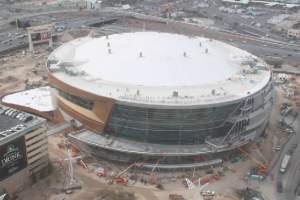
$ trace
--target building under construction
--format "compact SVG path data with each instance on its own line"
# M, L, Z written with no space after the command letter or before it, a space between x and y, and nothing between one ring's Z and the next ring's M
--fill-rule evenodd
M172 172L189 171L194 168L195 157L202 155L213 165L221 164L223 159L230 159L237 156L241 152L234 147L246 145L248 140L253 140L261 134L267 125L272 109L273 104L274 86L273 75L268 66L264 61L238 48L221 42L198 37L164 33L144 32L117 34L97 38L87 37L74 40L59 47L48 57L47 66L53 101L63 117L82 130L69 135L72 142L83 151L113 162L130 165L135 162L144 162L146 167L134 166L150 172L159 158L165 157L155 169L159 172ZM207 163L202 159L196 162L196 169L207 167Z

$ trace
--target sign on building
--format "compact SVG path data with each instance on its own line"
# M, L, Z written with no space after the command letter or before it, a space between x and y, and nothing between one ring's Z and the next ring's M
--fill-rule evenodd
M29 27L27 28L28 32L29 48L30 52L33 52L33 45L34 43L38 43L42 42L49 41L49 46L52 46L52 29L53 25L51 23L50 25L46 25L34 27Z
M20 137L15 139L1 146L0 147L0 181L2 181L7 178L15 174L24 169L28 166L27 159L25 143L25 140L24 135Z

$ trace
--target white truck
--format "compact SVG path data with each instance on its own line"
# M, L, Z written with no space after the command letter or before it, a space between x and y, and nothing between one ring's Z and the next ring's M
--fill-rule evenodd
M291 156L289 155L285 155L285 156L282 162L280 170L280 173L285 173L286 169L287 169Z
M201 195L204 196L214 196L215 195L214 191L201 191Z

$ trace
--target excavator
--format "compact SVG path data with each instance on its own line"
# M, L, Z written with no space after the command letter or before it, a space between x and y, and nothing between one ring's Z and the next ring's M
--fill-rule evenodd
M151 173L151 177L152 177L149 181L152 186L153 184L154 186L155 182L153 175L153 171L154 171L156 167L159 163L161 160L165 159L165 157L160 157L162 158L159 158L156 164L153 168Z
M205 158L204 156L201 156L201 159L205 160L210 167L211 167L215 174L214 173L213 178L215 178L217 180L221 179L220 178L219 174L218 173L212 166Z
M259 166L259 172L258 170L257 174L260 174L268 171L267 166L268 168L268 163L265 158L263 158L267 164L263 164L254 158L249 154L239 147L233 144L230 144L235 147L241 151L254 161L261 166ZM257 150L256 146L254 149L258 151L256 152L259 152L259 154L262 158L263 157L259 151ZM246 142L248 142L253 146L255 145L252 142L248 141Z
M97 175L97 176L102 177L106 177L107 175L107 173L103 172L99 172Z
M123 183L124 185L125 187L126 185L128 182L128 181L123 179L121 176L125 173L130 169L136 165L137 164L142 165L140 166L144 167L144 165L145 164L136 162L134 163L122 172L117 175L118 176L112 177L112 178L108 183L109 185L113 184L113 180L117 182L118 183Z

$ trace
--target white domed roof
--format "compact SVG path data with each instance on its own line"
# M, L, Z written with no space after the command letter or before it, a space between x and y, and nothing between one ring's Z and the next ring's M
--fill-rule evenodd
M237 55L241 54L246 57L247 53L232 46L232 52L228 52L228 48L222 48L226 44L210 42L208 39L198 37L194 38L190 38L186 36L174 34L149 32L140 32L138 33L131 33L110 35L107 40L105 36L78 45L73 55L74 60L88 60L88 62L77 67L77 69L83 70L90 76L111 82L122 83L131 85L152 86L169 86L167 87L188 86L207 84L223 81L230 78L240 70L240 66L231 61L231 54ZM208 53L205 53L206 49L208 49ZM186 51L186 57L183 55ZM141 51L142 57L139 56ZM107 52L111 49L111 53ZM107 43L110 43L109 48Z

